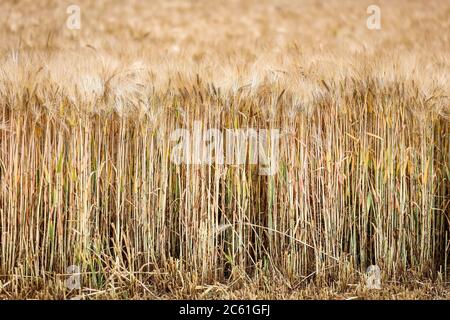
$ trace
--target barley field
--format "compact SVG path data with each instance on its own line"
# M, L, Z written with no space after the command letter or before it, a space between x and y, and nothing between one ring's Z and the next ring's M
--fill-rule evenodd
M0 7L0 298L81 299L219 299L360 299L450 299L450 0L353 1L349 0L201 0L101 1L3 0ZM204 149L205 141L189 141L201 149L180 149L178 131L203 137L210 128L226 137L213 140L210 155ZM245 135L227 136L226 132L244 132L276 129L279 135L260 140L255 146ZM380 270L380 288L368 287L367 267L374 265ZM374 30L368 27L369 5L380 8L380 27ZM271 172L261 171L261 151ZM69 6L79 6L79 24ZM226 160L220 157L226 143Z

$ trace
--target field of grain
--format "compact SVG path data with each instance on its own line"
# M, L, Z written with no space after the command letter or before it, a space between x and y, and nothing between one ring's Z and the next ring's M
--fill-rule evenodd
M209 0L93 1L7 0L0 2L0 298L148 298L243 299L358 298L391 299L420 298L450 299L450 0L353 1L349 0ZM255 153L250 144L243 144L243 161L173 162L177 141L171 138L176 130L195 131L197 126L202 130L277 130L279 137L266 139L258 146L269 153L267 160L275 171L263 174L260 166L249 162ZM366 270L371 264L380 267L381 289L368 288ZM377 5L381 11L380 30L367 28L368 6ZM76 4L80 9L80 28L69 28L67 7ZM185 160L204 155L192 149L182 154ZM217 148L210 160L218 160Z

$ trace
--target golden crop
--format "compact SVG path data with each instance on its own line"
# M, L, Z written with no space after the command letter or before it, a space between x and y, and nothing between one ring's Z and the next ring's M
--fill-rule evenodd
M333 0L324 2L309 0L76 1L81 10L81 29L67 29L67 1L1 1L0 6L0 229L0 297L195 297L266 297L279 298L357 296L379 297L364 288L366 267L375 264L381 268L384 289L392 283L418 297L448 297L450 234L450 1L376 1L381 10L381 30L369 30L366 25L368 1ZM192 129L195 121L219 130L245 128L280 129L277 174L258 175L258 167L248 164L174 164L171 159L174 143L168 138L175 129ZM68 266L79 266L81 288L67 289ZM417 289L415 279L427 284Z

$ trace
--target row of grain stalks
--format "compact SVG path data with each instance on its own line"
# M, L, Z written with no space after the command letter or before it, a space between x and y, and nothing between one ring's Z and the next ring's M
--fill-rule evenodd
M279 277L295 285L312 281L329 284L335 281L355 281L370 264L378 264L386 281L397 281L414 275L442 279L447 275L450 232L450 124L445 97L424 97L413 81L386 83L377 78L329 80L317 84L318 90L307 102L297 98L295 91L271 84L256 88L220 89L198 77L180 85L175 82L134 100L125 101L121 110L110 107L115 101L99 99L91 106L82 108L62 91L44 83L26 84L0 99L0 273L3 283L9 281L18 286L43 286L59 279L63 291L68 265L80 266L82 288L102 289L115 286L126 280L139 286L158 285L168 279L176 285L225 282L240 278L256 281L264 277ZM206 128L230 129L251 128L280 130L276 175L259 175L258 166L248 164L176 164L170 159L175 143L169 139L170 133L179 128L191 129L196 120Z

